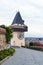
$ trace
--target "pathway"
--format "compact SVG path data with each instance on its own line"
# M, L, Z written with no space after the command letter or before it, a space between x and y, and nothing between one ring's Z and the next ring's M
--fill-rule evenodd
M33 50L24 48L16 48L16 50L15 54L3 63L2 65L43 65L43 52Z

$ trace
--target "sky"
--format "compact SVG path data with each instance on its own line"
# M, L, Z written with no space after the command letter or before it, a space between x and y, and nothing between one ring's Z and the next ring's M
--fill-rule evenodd
M25 21L25 25L29 26L28 27L28 32L25 33L25 37L43 37L43 0L0 0L0 25L4 24L4 25L8 26L11 25L12 22L17 12L19 11L21 15L23 20Z

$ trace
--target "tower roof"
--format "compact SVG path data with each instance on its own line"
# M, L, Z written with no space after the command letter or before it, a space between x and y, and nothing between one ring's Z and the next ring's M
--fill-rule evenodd
M20 14L20 12L16 12L18 13L16 14L14 19L12 23L13 24L24 24L24 20L22 20L22 18Z

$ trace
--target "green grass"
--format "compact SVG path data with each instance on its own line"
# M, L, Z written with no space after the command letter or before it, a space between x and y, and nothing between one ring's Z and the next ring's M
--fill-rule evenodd
M8 56L13 55L13 54L15 51L15 49L11 48L7 49L5 49L0 51L0 61L7 57Z

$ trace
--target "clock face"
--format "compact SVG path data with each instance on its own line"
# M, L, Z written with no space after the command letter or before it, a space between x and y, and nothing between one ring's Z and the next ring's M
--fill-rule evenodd
M24 37L24 33L21 33L21 32L17 34L18 39L22 40Z

